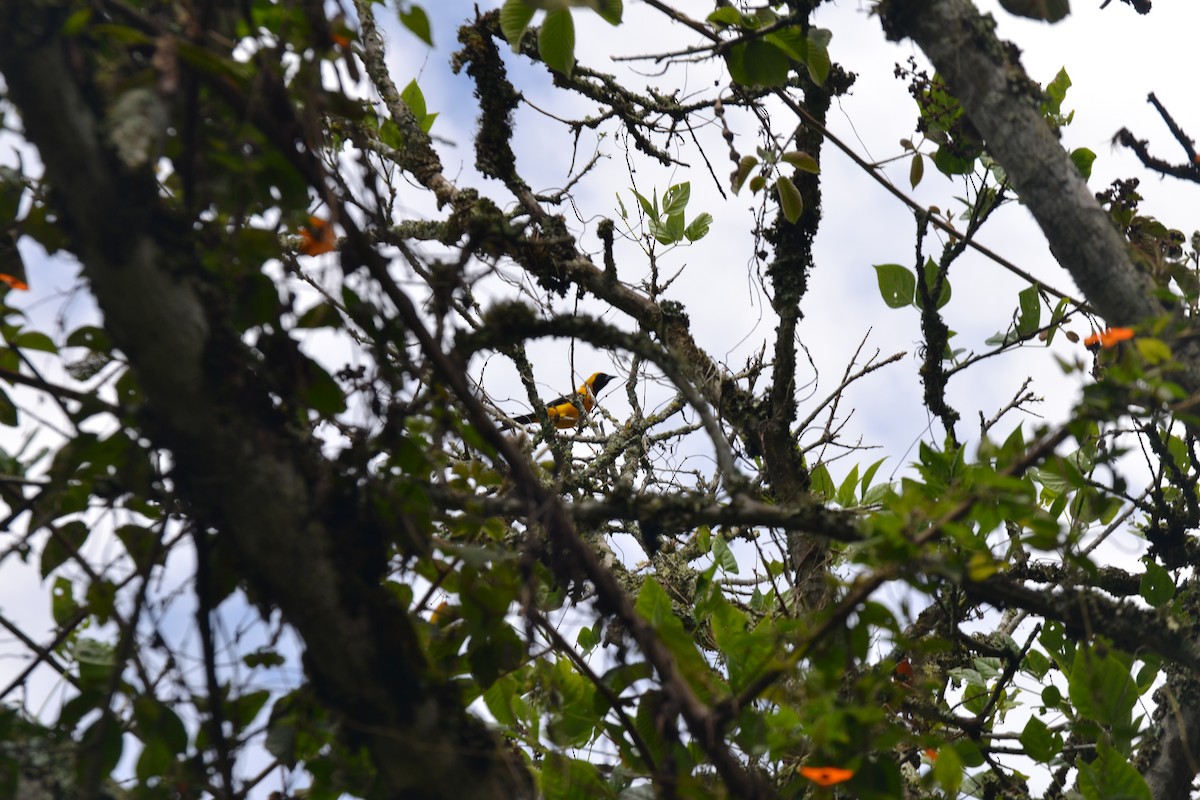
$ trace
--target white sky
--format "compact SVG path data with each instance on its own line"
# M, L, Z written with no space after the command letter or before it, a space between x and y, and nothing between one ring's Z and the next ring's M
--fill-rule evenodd
M1109 146L1114 132L1126 125L1166 158L1183 158L1145 98L1154 90L1185 129L1200 130L1191 103L1193 77L1167 54L1187 52L1200 15L1197 4L1161 2L1144 18L1116 1L1107 9L1076 1L1073 16L1054 26L1013 17L992 1L978 4L998 17L1000 35L1016 42L1032 77L1047 84L1064 65L1074 81L1063 108L1076 110L1074 123L1064 130L1064 147L1088 147L1097 153L1090 185L1100 191L1116 177L1142 176L1143 210L1190 234L1195 222L1180 216L1194 187L1147 176L1129 153ZM835 386L852 351L870 330L867 351L909 352L907 360L869 378L848 393L856 415L847 429L890 456L894 468L917 437L929 435L918 376L919 319L915 309L886 309L877 291L873 263L913 264L914 224L910 211L829 145L822 154L824 210L800 335L820 370L819 400ZM637 160L636 184L644 194L685 179L692 183L689 215L708 210L715 218L710 235L697 246L678 250L663 259L664 272L687 266L668 295L687 307L696 338L714 358L736 369L773 336L774 320L758 286L749 234L756 202L746 190L724 203L690 142L677 153L694 169L670 171L642 157ZM833 31L831 58L859 76L853 91L830 111L828 127L867 160L883 161L901 154L899 139L914 136L916 107L892 66L920 53L911 43L887 43L867 1L844 0L819 9L816 23ZM480 185L472 166L476 109L470 79L450 74L445 55L457 47L455 30L471 2L430 4L437 50L427 54L407 32L392 32L389 53L398 85L416 76L432 111L441 112L432 132L447 141L439 148L449 175L465 184ZM694 38L637 0L629 0L623 25L615 29L589 13L576 13L579 63L620 76L636 91L648 86L710 93L721 72L707 63L674 68L662 75L652 62L615 62L610 57L653 54L696 43ZM1059 420L1078 396L1078 378L1066 378L1045 348L1028 348L990 361L951 380L948 399L962 414L959 436L976 437L979 409L990 415L1009 400L1026 376L1035 375L1034 391L1047 400L1037 411ZM1025 283L973 251L958 260L950 272L955 298L943 311L950 327L958 333L951 346L981 352L987 337L1007 327ZM995 214L978 240L1058 289L1078 294L1069 276L1054 263L1043 237L1023 208L1013 203ZM566 128L522 105L514 138L519 170L537 190L564 185L572 156ZM616 193L633 209L622 143L609 134L597 145L607 159L576 190L576 206L595 252L594 226L600 216L616 217ZM546 71L504 51L514 85L539 107L560 116L577 118L595 110L591 103L552 88ZM576 385L580 376L610 365L579 358L575 376L566 375L567 344L543 341L530 349L546 393ZM924 181L911 195L921 203L958 211L963 185L938 174L928 161ZM511 397L516 408L526 403L513 374L494 358L483 378L492 397ZM698 132L719 178L726 180L731 165L717 129ZM631 246L617 255L621 279L637 282L647 271L646 258ZM583 164L596 147L594 134L583 133L575 161ZM907 159L886 169L893 181L907 191ZM1086 350L1059 337L1060 355L1087 359ZM736 144L743 154L754 150L753 131L743 126ZM621 392L609 388L605 404L620 418ZM792 120L778 110L772 115L778 132L787 133ZM502 186L483 180L498 201L511 203ZM706 3L679 3L680 8L702 17ZM936 442L943 436L940 423L931 430Z

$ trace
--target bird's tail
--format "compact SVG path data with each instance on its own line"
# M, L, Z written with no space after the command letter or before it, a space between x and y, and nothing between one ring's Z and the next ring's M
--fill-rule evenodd
M535 414L530 413L509 418L503 418L498 421L502 430L513 430L537 421Z

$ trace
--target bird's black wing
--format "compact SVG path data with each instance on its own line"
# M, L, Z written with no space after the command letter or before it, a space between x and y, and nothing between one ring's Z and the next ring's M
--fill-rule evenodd
M575 395L569 396L560 396L546 403L547 409L564 404L573 404ZM529 424L538 421L537 413L530 413L511 418L514 423L521 424Z

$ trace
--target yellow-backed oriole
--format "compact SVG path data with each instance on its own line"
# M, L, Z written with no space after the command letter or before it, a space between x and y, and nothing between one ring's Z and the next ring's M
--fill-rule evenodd
M558 429L574 428L579 422L582 414L586 415L594 406L596 395L610 382L616 379L614 377L597 371L584 381L573 395L555 398L547 403L545 413ZM520 425L530 424L538 421L538 415L534 413L513 417L513 422Z

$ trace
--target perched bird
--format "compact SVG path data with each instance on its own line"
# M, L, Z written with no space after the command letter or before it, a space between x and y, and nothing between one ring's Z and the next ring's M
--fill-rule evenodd
M546 408L546 414L558 429L567 429L575 427L580 422L581 412L586 415L593 408L597 394L610 382L614 380L614 376L598 372L593 374L570 396L562 396L548 402ZM520 425L530 424L538 421L538 415L534 413L513 417L513 422Z

